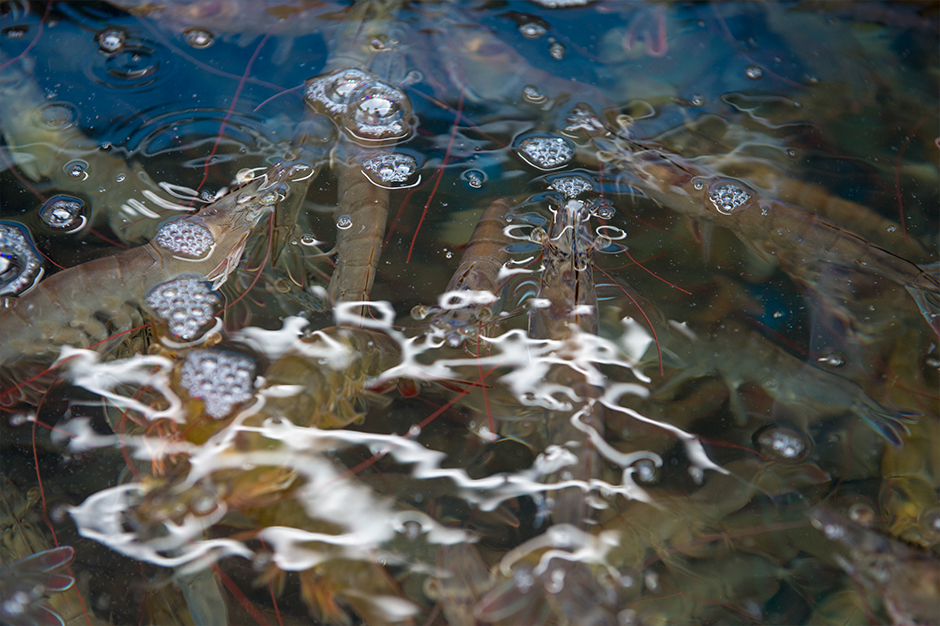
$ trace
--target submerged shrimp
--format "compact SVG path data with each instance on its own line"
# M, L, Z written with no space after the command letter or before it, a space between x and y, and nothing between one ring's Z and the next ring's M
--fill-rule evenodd
M682 371L657 392L662 394L678 388L688 380L717 373L730 388L732 406L738 418L743 420L748 414L737 394L739 388L749 383L759 385L778 402L797 407L812 414L831 415L850 410L863 419L879 434L893 444L900 445L904 433L909 432L906 423L919 415L905 410L889 410L874 400L854 381L807 363L791 355L756 333L739 324L729 321L719 329L702 337L700 341L683 350L677 345L672 347L688 354Z
M507 214L513 205L509 200L500 198L494 201L483 212L473 232L456 270L452 276L441 299L441 306L431 310L429 323L432 328L443 332L448 345L457 346L474 333L480 324L489 321L494 315L494 305L499 300L500 286L500 272L509 258L508 245L512 242L505 232ZM422 307L412 314L421 317L429 313Z
M193 274L210 281L216 286L223 283L239 261L249 234L261 218L289 193L291 177L309 169L308 165L286 162L275 165L263 175L229 192L193 215L164 223L150 244L79 265L54 274L14 301L12 307L0 310L0 334L5 338L0 348L0 377L6 389L10 382L21 381L38 372L34 364L48 363L57 357L62 345L85 347L129 331L140 319L146 295L155 286L182 274Z
M570 335L569 325L574 324L584 331L596 335L598 327L597 302L593 276L594 266L594 242L589 230L590 211L583 201L569 199L564 205L556 209L550 232L546 235L540 234L543 241L542 267L538 289L529 314L529 333L532 338L562 339Z
M812 263L829 263L877 274L906 288L934 332L940 335L940 277L936 264L923 267L874 244L856 234L801 208L776 199L762 196L742 182L718 176L689 159L645 149L638 152L612 155L618 165L636 175L636 184L653 199L672 210L728 228L747 243L784 263L790 273L798 276Z

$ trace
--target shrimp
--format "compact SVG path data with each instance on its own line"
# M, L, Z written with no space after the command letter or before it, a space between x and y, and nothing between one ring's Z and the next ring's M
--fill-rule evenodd
M780 259L792 274L799 275L805 266L814 263L829 263L876 274L905 287L932 329L940 336L940 276L936 264L923 267L874 244L860 236L798 207L773 198L762 197L742 182L717 176L692 160L649 150L615 156L615 162L636 175L639 187L655 200L677 212L728 228L745 242L770 256Z
M533 338L563 339L571 335L569 325L573 324L586 332L596 334L598 329L597 300L593 279L594 257L594 244L588 229L590 213L584 203L578 200L568 200L565 205L556 209L550 231L543 239L543 260L538 289L529 314L529 335Z
M894 626L934 623L940 612L940 560L935 554L917 549L854 524L837 512L824 507L818 507L810 513L810 520L829 540L840 544L848 551L846 556L837 555L836 560L842 568L865 587L874 592L883 600L885 609Z
M12 307L0 310L0 333L5 339L0 349L0 378L6 384L30 372L21 365L53 361L62 345L85 347L129 331L139 319L146 294L156 285L181 274L195 274L220 286L238 263L249 234L261 218L288 194L292 177L309 170L307 165L284 162L277 164L255 180L232 190L194 215L166 222L149 244L67 269L51 276L14 301Z
M338 204L334 212L338 228L336 248L337 265L327 290L332 302L367 301L375 279L388 212L389 190L372 183L359 164L366 153L359 145L390 145L408 136L411 132L410 103L406 95L388 83L401 83L404 79L403 55L396 50L377 49L373 44L377 41L395 41L387 35L393 15L401 3L397 0L375 1L354 4L341 30L333 39L334 44L325 68L327 73L307 80L305 100L310 107L328 113L354 140L339 143L346 161L338 167Z
M0 476L0 524L5 529L0 541L0 599L0 623L25 624L41 623L97 626L103 622L89 612L86 618L80 597L70 575L54 571L69 564L74 556L74 550L71 546L51 547L41 530L29 520L35 515L33 508L40 499L38 488L24 494L7 476ZM51 594L45 606L42 596Z
M744 419L748 414L737 395L737 390L748 382L759 385L778 402L800 408L802 412L831 415L850 410L863 419L879 434L893 444L900 445L903 434L908 432L907 423L921 414L903 410L890 410L874 400L854 381L806 363L777 347L757 333L729 320L717 330L703 337L697 344L689 344L682 371L656 392L659 397L668 394L688 380L716 373L723 379L732 392L732 406L739 419Z
M492 305L498 301L498 295L501 291L499 273L509 259L508 245L512 242L505 232L507 214L513 206L509 200L500 198L494 201L484 210L474 230L458 265L441 298L441 306L431 312L430 327L444 331L446 342L453 346L457 346L473 333L476 326L490 320L494 314Z
M385 333L364 329L341 327L318 331L297 341L285 354L268 368L265 378L269 386L281 385L292 386L298 393L286 397L269 399L265 411L270 415L282 415L298 425L325 428L344 427L362 417L363 411L355 406L371 381L401 361L401 346Z
M112 231L125 243L139 244L152 237L157 224L155 219L141 219L141 215L150 218L158 217L141 199L145 199L163 207L174 202L137 162L128 162L121 154L82 134L75 123L75 113L68 106L48 102L28 71L31 59L10 62L0 53L0 93L0 127L18 170L33 181L46 180L50 188L86 197L94 190L94 200L89 209L89 221L93 226L107 217Z

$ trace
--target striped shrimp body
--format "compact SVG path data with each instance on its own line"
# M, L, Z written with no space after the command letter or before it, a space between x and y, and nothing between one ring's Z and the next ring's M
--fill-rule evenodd
M543 236L543 258L538 290L529 314L529 333L532 338L564 339L570 335L569 324L574 324L587 333L596 334L598 329L597 300L593 279L594 257L594 242L589 229L590 211L584 203L578 200L569 200L555 211L550 233Z
M139 322L147 293L155 286L182 274L195 275L219 286L239 262L247 237L258 221L289 193L291 177L302 178L310 166L289 162L276 164L267 173L232 191L191 216L164 223L149 244L63 270L44 280L13 302L11 307L0 310L0 336L5 337L0 347L0 377L5 391L9 383L36 373L35 366L56 359L63 344L84 348L130 329Z

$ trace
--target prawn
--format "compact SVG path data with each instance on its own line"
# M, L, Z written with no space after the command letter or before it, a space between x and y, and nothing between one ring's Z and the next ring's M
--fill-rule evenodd
M191 216L165 222L149 244L79 265L54 274L14 301L11 307L0 310L0 335L5 338L0 349L0 379L5 383L20 381L31 372L21 366L52 361L63 344L85 347L130 331L139 320L146 295L151 288L181 274L195 274L219 286L239 262L249 234L261 218L290 193L291 177L307 171L310 166L289 162L275 164L264 174L228 193Z
M514 205L508 199L500 198L491 203L483 212L473 232L457 268L449 282L441 299L441 306L434 309L430 314L430 327L443 330L447 342L453 346L459 345L465 338L473 333L474 327L491 319L495 313L491 305L497 302L500 291L500 272L509 259L508 247L512 240L505 234L506 216Z
M748 383L758 384L777 401L787 405L798 406L804 411L827 416L850 410L863 419L879 434L892 444L900 445L904 434L908 432L907 423L920 414L903 410L890 410L872 399L855 381L811 365L777 347L759 334L731 321L726 321L720 330L706 335L696 344L690 344L682 371L655 393L660 397L679 387L688 380L717 373L731 390L731 404L738 418L743 420L748 413L737 394L737 390ZM675 345L673 350L681 350L681 346Z
M574 324L585 332L596 334L598 329L597 300L593 278L594 262L594 243L589 230L590 211L582 201L569 199L566 204L554 210L554 219L548 234L539 233L543 246L543 259L538 289L529 314L529 335L533 338L565 339L571 335L570 324Z
M355 3L337 36L323 75L309 79L306 84L306 101L309 107L325 110L357 140L373 145L389 145L411 134L410 103L405 94L387 82L401 83L404 77L401 53L375 48L374 42L390 40L387 33L392 16L401 4L399 0ZM332 302L368 301L376 275L388 213L389 189L372 183L359 164L366 153L355 141L340 141L345 159L338 171L338 203L334 213L338 227L336 247L337 264L327 290ZM370 99L383 104L384 110L374 105L359 107Z
M161 207L175 206L175 199L167 197L165 190L155 182L139 163L126 161L123 154L84 135L74 120L75 114L67 105L49 103L28 70L32 60L28 58L9 62L0 54L0 127L18 171L33 181L46 181L48 187L75 195L80 198L89 196L90 190L102 190L94 193L94 202L90 203L88 222L94 226L107 216L112 231L125 243L138 244L152 237L158 221L139 217L156 218L157 214L140 199L146 199ZM42 202L47 199L36 192Z
M778 258L794 274L799 275L809 263L829 263L876 274L906 288L934 332L940 335L940 276L936 264L924 267L895 254L832 222L778 199L760 196L743 182L718 176L691 160L643 148L640 152L614 154L615 162L636 175L636 184L654 200L679 213L729 228L743 241L770 256Z

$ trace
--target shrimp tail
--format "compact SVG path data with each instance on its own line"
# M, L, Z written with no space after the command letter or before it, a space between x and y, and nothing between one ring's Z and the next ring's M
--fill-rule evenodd
M879 434L894 446L901 446L903 442L903 436L911 434L907 424L922 416L919 412L900 410L892 412L872 401L857 407L857 414L861 417Z
M920 267L923 271L914 283L905 285L907 290L914 300L922 314L934 332L940 337L940 261Z

